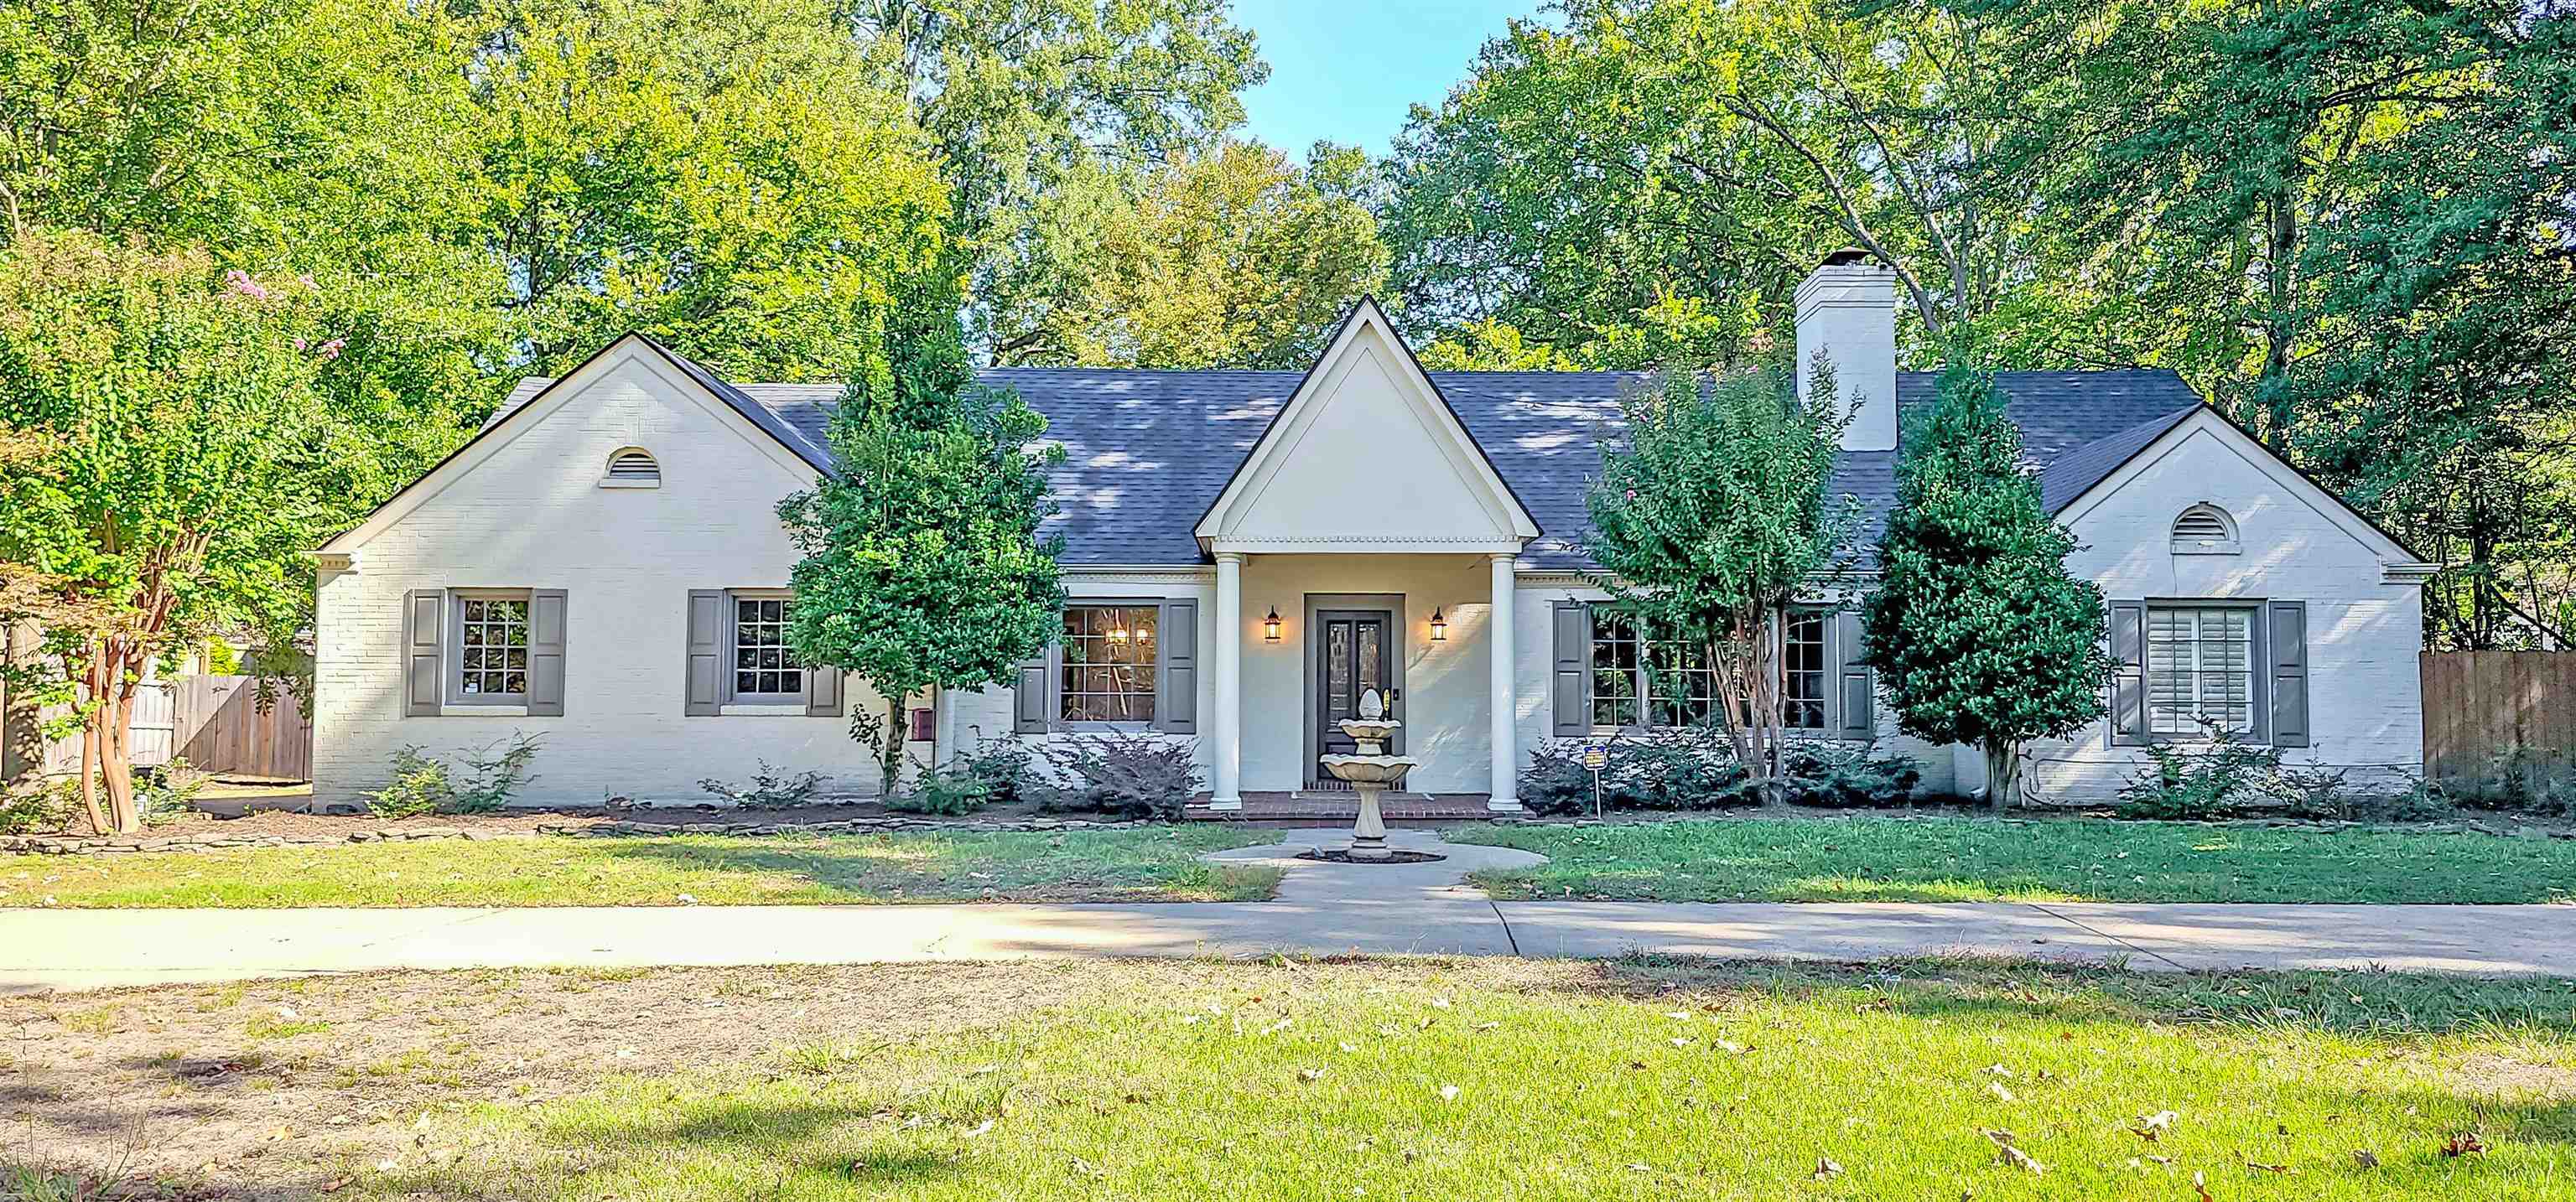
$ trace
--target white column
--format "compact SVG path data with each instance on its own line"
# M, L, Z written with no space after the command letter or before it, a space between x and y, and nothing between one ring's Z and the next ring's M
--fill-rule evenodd
M1214 710L1209 728L1213 742L1214 775L1210 808L1221 812L1242 809L1240 782L1241 678L1241 649L1243 626L1241 573L1244 557L1239 553L1217 553L1217 576Z
M1492 767L1488 809L1493 812L1521 812L1524 808L1515 795L1518 760L1516 741L1517 719L1515 676L1515 556L1506 554L1491 557L1491 610L1487 626L1491 654L1490 691Z

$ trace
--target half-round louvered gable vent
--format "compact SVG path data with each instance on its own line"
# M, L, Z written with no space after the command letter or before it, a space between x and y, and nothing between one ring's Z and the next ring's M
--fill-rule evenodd
M2184 553L2226 553L2238 550L2237 533L2234 524L2227 514L2214 506L2204 504L2189 507L2174 520L2171 533L2173 551Z
M605 477L602 482L603 487L655 487L660 483L661 475L658 462L651 453L641 448L630 447L619 450L611 456Z

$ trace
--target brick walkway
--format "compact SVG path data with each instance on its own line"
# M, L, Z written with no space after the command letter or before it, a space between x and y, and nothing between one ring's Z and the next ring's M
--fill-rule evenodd
M1201 821L1348 821L1357 818L1356 794L1336 792L1247 792L1242 811L1216 812L1207 810L1202 803L1189 807L1189 818ZM1389 820L1439 821L1480 821L1489 817L1486 794L1390 794L1381 799L1381 813Z

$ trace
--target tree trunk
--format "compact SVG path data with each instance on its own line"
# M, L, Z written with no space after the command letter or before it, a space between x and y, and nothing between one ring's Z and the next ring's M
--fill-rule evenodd
M1981 744L1986 766L1988 801L1990 809L2000 812L2020 806L2022 799L2019 748L2017 744L2009 741L1991 741Z
M894 799L897 787L907 732L903 721L905 699L900 693L886 699L887 713L882 745L879 750L881 774L880 802Z
M85 727L85 753L94 744L99 783L105 789L107 826L113 833L136 834L144 828L134 794L130 749L133 685L122 678L127 675L124 655L110 641L94 645L88 675L92 705Z
M95 721L84 719L82 731L82 749L80 771L80 795L91 832L97 836L111 833L111 827L100 806L97 791L100 749Z

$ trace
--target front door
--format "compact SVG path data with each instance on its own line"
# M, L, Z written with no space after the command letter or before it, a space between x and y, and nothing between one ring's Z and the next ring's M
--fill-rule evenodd
M1320 610L1312 629L1316 707L1316 756L1356 753L1356 743L1337 726L1341 720L1359 717L1360 698L1365 689L1377 689L1383 697L1392 683L1391 615L1384 611ZM1322 769L1319 760L1310 761L1308 775L1312 788L1345 790L1348 786ZM1388 754L1396 754L1398 748L1390 744Z

